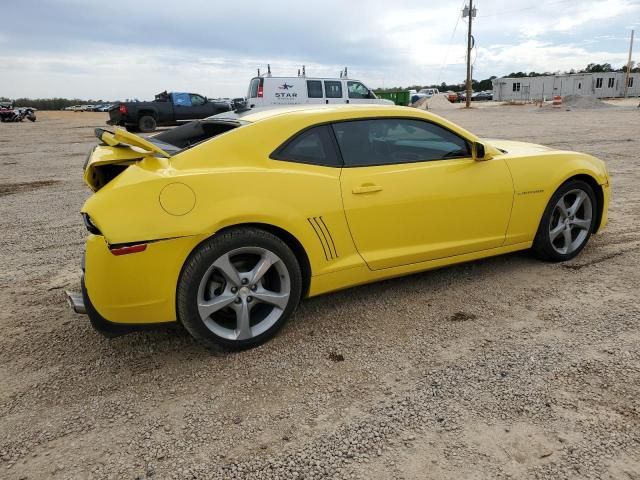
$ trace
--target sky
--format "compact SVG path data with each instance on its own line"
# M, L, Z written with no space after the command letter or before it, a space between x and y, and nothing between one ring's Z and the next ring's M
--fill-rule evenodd
M0 96L40 98L58 97L113 100L131 98L150 99L159 91L189 91L212 97L234 97L246 95L250 78L270 64L274 76L295 76L303 64L308 76L338 76L343 66L349 67L349 76L363 81L371 88L463 82L466 74L465 59L467 21L459 15L466 0L325 0L321 2L296 0L186 0L178 1L146 0L19 0L0 0L0 17L4 26L0 30ZM477 16L472 24L476 47L472 55L475 79L502 76L514 71L561 71L584 68L588 63L610 63L617 68L626 63L631 29L636 29L634 60L640 64L640 0L476 0Z

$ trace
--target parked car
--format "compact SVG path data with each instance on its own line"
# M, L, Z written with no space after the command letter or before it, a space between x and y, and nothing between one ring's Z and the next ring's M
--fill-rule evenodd
M427 98L431 98L432 96L437 95L441 92L436 88L423 88L425 89L421 89L418 93L420 96L420 94L426 96Z
M375 93L362 82L358 80L345 78L315 78L303 76L293 77L258 76L251 79L247 95L250 108L257 107L279 105L304 104L334 104L347 103L351 104L368 103L394 105L392 101L378 98Z
M411 104L413 104L417 102L423 98L430 98L434 95L435 95L439 94L439 90L435 88L424 88L422 89L416 93L412 93L411 96Z
M477 92L472 95L472 101L485 101L492 100L493 98L492 92Z
M105 103L103 104L94 105L92 111L97 112L107 112L114 105Z
M132 131L152 132L159 126L170 126L208 117L231 109L230 102L211 100L202 95L193 93L173 92L169 93L165 91L157 95L153 102L120 102L117 108L108 109L110 118L107 124L125 126L127 130Z
M300 299L374 281L529 248L542 260L563 261L572 259L585 247L591 235L605 227L610 193L606 164L593 156L514 141L482 139L447 120L425 111L385 105L337 105L329 106L297 106L229 112L172 129L146 139L116 128L115 132L96 129L100 143L88 155L83 178L94 193L81 209L89 234L84 255L82 293L68 295L74 310L87 313L95 328L112 335L150 326L156 322L180 322L193 336L208 346L241 349L258 345L273 337L295 310Z
M7 122L22 122L26 118L32 122L36 122L36 113L37 109L32 107L13 107L12 102L2 102L0 105L0 121L4 123Z

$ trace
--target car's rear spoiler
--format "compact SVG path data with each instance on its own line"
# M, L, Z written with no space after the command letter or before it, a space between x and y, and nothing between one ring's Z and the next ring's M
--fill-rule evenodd
M113 132L100 128L95 128L95 136L104 143L109 146L114 147L122 146L129 147L136 147L146 152L157 154L168 159L171 155L159 147L139 136L129 132L121 128L116 128Z

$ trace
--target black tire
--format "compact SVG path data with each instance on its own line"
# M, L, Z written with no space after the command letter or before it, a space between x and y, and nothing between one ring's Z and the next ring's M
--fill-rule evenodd
M577 256L587 244L591 235L595 229L598 212L598 205L596 196L591 185L582 180L574 179L566 182L557 190L551 198L544 212L533 243L532 251L536 257L542 260L554 262L558 262L567 261ZM590 201L591 209L591 222L582 242L576 249L566 253L562 253L557 250L552 243L550 234L551 224L556 207L561 198L573 191L582 191L587 195Z
M139 132L139 129L137 125L125 125L125 129L129 132L134 133Z
M141 132L146 133L155 131L157 127L157 123L154 117L150 115L144 115L139 119L138 123L138 127Z
M214 350L242 350L258 346L275 336L294 312L300 300L302 291L302 276L299 264L291 249L278 237L261 229L249 227L231 229L214 236L201 244L192 252L183 267L178 283L176 299L176 305L178 320L193 337L207 347ZM243 340L225 338L213 332L201 317L198 308L199 288L216 260L239 248L255 248L264 249L277 255L283 264L280 268L285 268L289 276L289 296L286 305L273 325L260 334ZM224 314L225 310L221 310L214 315ZM230 307L226 306L227 313L228 316ZM257 302L254 308L258 307Z

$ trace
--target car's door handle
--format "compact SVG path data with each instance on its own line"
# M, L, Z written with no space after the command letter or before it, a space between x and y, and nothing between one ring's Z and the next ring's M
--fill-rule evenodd
M378 185L372 184L364 184L358 187L354 187L352 191L353 194L357 194L372 193L377 192L382 190L382 187Z

